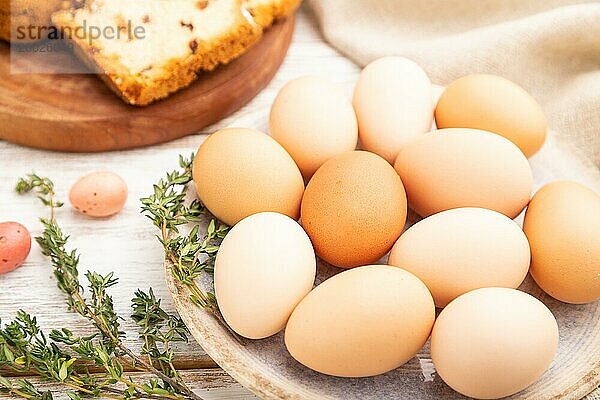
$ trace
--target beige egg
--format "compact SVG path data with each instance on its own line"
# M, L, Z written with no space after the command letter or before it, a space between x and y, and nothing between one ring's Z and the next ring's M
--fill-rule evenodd
M73 207L78 211L92 217L105 217L113 215L121 211L125 204L128 194L127 184L120 176L112 172L106 171L98 171L86 175L77 180L70 189L69 195L69 199Z
M268 337L282 330L295 307L312 290L316 272L316 259L310 240L297 222L282 214L265 212L247 217L234 226L222 242L216 258L214 275L215 293L220 310L227 323L235 332L247 338L256 339Z
M527 237L515 222L504 215L494 211L480 208L458 208L435 214L418 222L401 235L390 253L388 264L400 267L414 274L424 282L431 292L437 307L444 307L455 298L471 290L484 287L501 287L516 288L522 283L529 269L530 253Z
M255 213L267 211L279 212L297 220L299 216L301 199L304 191L304 183L301 173L291 157L276 141L267 135L256 130L241 128L228 128L215 132L205 140L198 150L193 165L193 178L199 198L214 216L229 225L233 225L242 219Z
M438 316L431 335L431 354L437 373L452 388L463 395L479 399L498 399L518 392L535 382L549 367L554 357L559 339L557 322L549 309L540 301L526 293L514 289L504 288L483 288L471 291L452 301Z
M293 158L307 181L325 161L341 153L355 149L358 141L358 127L355 113L351 103L335 86L324 80L313 76L306 76L291 81L284 86L278 94L272 106L269 123L271 136L281 144Z
M399 268L379 265L360 267L340 273L322 283L300 302L290 317L285 332L285 344L292 357L307 367L325 374L343 377L361 377L377 375L395 369L409 360L418 352L428 338L435 316L433 300L425 285L413 275Z
M531 274L539 286L546 292L555 298L564 302L576 304L589 303L600 299L600 196L589 188L575 182L561 181L548 184L541 188L533 197L525 215L524 230L530 242L532 255Z
M406 145L399 153L394 167L403 181L407 193L409 204L417 214L425 217L444 210L463 207L476 207L494 210L513 218L521 212L529 201L533 184L532 171L526 158L516 145L501 136L483 131L458 128L454 129L443 129L428 133Z
M406 195L400 178L391 166L383 159L375 154L363 151L350 151L335 157L324 164L315 174L309 183L302 201L301 210L302 224L312 241L318 255L332 265L348 268L376 262L388 252L400 235L405 224L407 211Z
M471 128L484 130L496 133L510 140L518 146L528 158L541 148L545 140L547 128L547 122L544 114L540 106L531 95L518 85L502 77L484 74L473 74L458 79L450 84L443 93L437 105L435 112L436 123L439 128Z
M376 153L393 164L400 149L408 142L431 129L433 118L433 90L429 78L420 66L410 60L400 57L385 57L374 61L365 67L361 73L355 88L353 98L353 103L358 120L360 141L364 149Z

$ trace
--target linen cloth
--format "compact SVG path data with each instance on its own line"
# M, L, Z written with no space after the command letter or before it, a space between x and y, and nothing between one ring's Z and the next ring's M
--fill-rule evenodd
M580 157L586 160L591 168L600 169L600 2L564 0L431 0L418 1L397 0L307 0L315 15L325 37L333 46L362 66L381 56L398 55L409 58L421 65L435 84L446 85L455 79L471 73L491 73L510 79L525 88L541 105L547 117L550 129L570 144Z
M600 2L564 0L429 0L418 1L398 0L307 0L315 15L325 38L337 49L362 66L379 57L397 55L409 58L421 65L435 84L445 85L462 76L473 73L491 73L510 79L525 88L541 105L547 117L550 130L596 173L600 170ZM585 400L600 400L600 387L587 396Z

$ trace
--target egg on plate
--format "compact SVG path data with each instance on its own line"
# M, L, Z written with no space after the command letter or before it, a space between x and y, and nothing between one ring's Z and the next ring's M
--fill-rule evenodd
M538 285L549 294L557 299L567 303L580 304L589 303L600 299L600 196L590 189L576 182L558 181L543 186L534 196L526 212L523 227L531 246L532 257L531 266L531 274Z
M431 129L433 118L433 90L430 80L421 67L412 61L401 57L384 57L374 61L365 67L361 73L355 87L353 97L353 103L358 120L360 142L364 149L379 155L393 164L400 149L408 142Z
M515 394L535 382L549 367L553 359L557 348L559 336L557 323L551 311L541 302L529 294L511 288L481 288L466 293L453 300L438 316L431 335L431 356L437 372L448 385L463 395L479 399L498 399Z
M401 180L389 163L375 154L363 151L350 151L335 157L326 162L314 175L306 188L301 207L301 223L311 239L318 255L332 265L347 268L376 262L388 252L401 233L405 224L407 211L406 194Z
M313 286L316 272L316 261L314 251L309 238L297 222L282 214L270 212L265 212L252 215L244 219L234 226L222 242L216 257L214 275L215 293L220 310L228 325L236 332L242 336L253 339L265 338L274 334L283 329L293 309L304 296L309 293Z
M401 178L406 190L409 204L414 211L424 217L449 209L463 207L474 207L485 208L500 212L513 219L522 211L529 201L533 185L533 175L528 161L518 147L505 138L489 132L471 129L452 128L454 129L442 129L425 134L407 144L400 150L394 166Z
M345 271L323 282L302 300L291 315L285 331L285 344L292 357L307 367L325 374L343 377L361 377L377 375L395 369L409 360L420 350L429 336L435 317L435 309L432 297L425 285L414 275L400 268L381 265L359 267Z
M458 79L451 83L444 91L437 104L435 111L435 119L438 128L471 128L489 131L500 135L508 139L517 145L528 158L541 148L545 140L547 129L546 118L540 106L531 95L515 83L498 76L486 74L473 74Z
M231 226L248 216L260 212L270 211L284 214L295 220L299 218L300 205L304 189L304 182L301 174L293 159L273 138L257 130L242 128L227 128L214 133L205 140L198 150L193 165L193 177L197 193L200 199L212 214L225 223Z
M358 127L355 113L351 103L334 85L320 78L312 76L306 76L288 82L279 92L272 105L269 120L269 134L287 150L298 166L304 178L308 180L325 161L341 153L355 149L358 141Z
M403 268L419 277L427 286L432 293L437 307L444 307L455 298L473 289L491 286L516 288L521 284L528 272L530 261L530 251L527 237L516 223L501 213L481 208L458 208L441 212L424 219L412 226L400 236L390 253L388 264Z

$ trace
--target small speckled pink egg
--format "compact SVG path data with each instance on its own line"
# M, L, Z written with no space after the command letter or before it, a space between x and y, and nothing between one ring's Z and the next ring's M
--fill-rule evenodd
M0 225L0 274L6 273L14 270L23 264L29 254L31 247L31 237L29 231L22 225L16 222L2 222Z
M113 215L121 211L126 201L128 193L128 189L126 183L121 177L114 173L106 171L98 171L86 175L77 180L72 187L69 194L69 200L75 209L84 214L93 217L105 217Z

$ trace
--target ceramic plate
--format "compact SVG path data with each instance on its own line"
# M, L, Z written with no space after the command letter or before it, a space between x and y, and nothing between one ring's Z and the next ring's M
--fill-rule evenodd
M385 399L436 400L465 398L447 386L436 373L430 357L429 343L409 362L397 369L382 375L366 378L338 378L324 375L313 371L296 362L286 351L282 332L270 338L248 342L243 347L210 315L190 302L188 289L175 281L166 262L166 274L168 286L178 311L194 337L209 355L230 375L258 396L265 399ZM556 356L549 370L533 385L515 395L510 399L580 399L600 385L600 301L585 305L570 305L562 303L544 294L529 275L520 288L538 298L552 310L558 322L560 333L560 340ZM534 174L535 190L545 183L559 179L569 179L578 181L600 192L600 170L591 164L587 165L578 158L575 151L551 133L541 151L530 159ZM237 121L233 126L254 128L267 132L268 109ZM341 270L319 262L317 284ZM211 277L207 276L198 282L204 290L213 291ZM419 219L415 214L409 213L408 227ZM522 222L522 215L516 221Z

